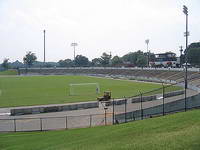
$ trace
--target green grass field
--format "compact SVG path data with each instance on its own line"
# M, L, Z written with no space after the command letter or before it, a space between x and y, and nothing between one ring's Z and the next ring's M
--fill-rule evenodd
M0 77L0 107L19 106L31 105L50 104L68 103L72 102L91 101L95 101L97 97L103 95L103 91L112 91L112 97L116 98L120 98L124 96L130 96L138 94L138 91L144 92L159 88L162 86L159 84L147 83L139 82L124 80L118 80L102 78L91 77L81 76L22 76L14 76L12 77ZM96 88L93 88L94 92L92 93L80 94L78 91L77 95L69 96L69 83L99 83L101 93L97 95L95 93ZM169 87L166 91L176 90L180 89L180 87ZM88 88L82 87L83 91Z
M0 149L3 150L200 150L200 110L194 110L192 111L184 112L157 118L148 119L129 123L111 126L103 126L91 128L79 129L60 131L34 132L18 133L4 133L0 134Z

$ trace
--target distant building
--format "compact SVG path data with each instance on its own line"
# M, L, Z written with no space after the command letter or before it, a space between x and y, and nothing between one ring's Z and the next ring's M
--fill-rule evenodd
M176 54L172 52L167 52L165 53L155 54L155 58L152 60L150 60L150 67L179 67L180 65L180 58L175 56L177 55Z

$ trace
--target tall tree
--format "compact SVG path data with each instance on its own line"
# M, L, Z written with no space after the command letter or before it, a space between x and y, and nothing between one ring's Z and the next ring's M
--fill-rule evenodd
M3 60L2 67L7 70L9 67L9 60L10 59L6 58Z
M29 66L27 67L31 67L33 64L37 59L37 58L34 52L33 54L31 51L28 51L26 55L25 55L23 59L24 63L25 64Z
M123 63L122 59L118 56L114 56L111 61L112 62L112 66L118 66Z
M200 66L200 48L191 48L189 49L188 50L188 55L187 53L188 59L188 61L190 64Z
M92 60L91 65L95 67L100 67L101 65L101 58L95 58L93 59Z
M77 55L75 59L75 65L79 67L85 67L89 65L89 61L87 57L81 55Z
M131 52L127 54L122 57L123 61L127 63L130 63L134 65L136 64L136 57L135 53Z
M200 42L195 42L197 43L191 43L188 47L188 49L193 48L200 48Z
M135 66L140 66L138 67L145 66L145 62L147 65L147 56L140 50L136 51L138 52L131 52L123 56L122 58L124 62L132 64Z
M145 55L139 55L137 58L136 65L139 67L145 67L147 64L147 60Z
M61 60L58 62L60 67L72 67L73 65L73 61L70 59L64 59L66 60Z
M197 43L191 43L188 47L187 58L188 56L188 62L193 65L200 66L200 42L195 42Z
M103 67L108 66L109 66L111 58L111 55L104 52L101 57L101 62L102 66L105 66Z

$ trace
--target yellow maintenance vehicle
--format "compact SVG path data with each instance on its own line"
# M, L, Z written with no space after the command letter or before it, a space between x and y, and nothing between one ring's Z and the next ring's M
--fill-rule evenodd
M103 97L98 97L97 100L101 102L108 102L111 98L111 92L109 91L105 91Z

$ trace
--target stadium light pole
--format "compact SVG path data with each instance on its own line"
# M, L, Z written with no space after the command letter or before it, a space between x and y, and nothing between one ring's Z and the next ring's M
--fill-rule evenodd
M74 42L75 43L71 43L71 45L74 49L74 62L75 60L75 56L76 58L75 53L75 47L79 45L78 44Z
M146 39L145 42L147 45L147 67L149 67L149 50L148 49L149 39Z
M45 59L46 52L45 51L45 32L47 31L43 30L44 36L44 64L46 60Z
M184 4L183 7L183 12L186 16L186 33L185 31L184 36L186 37L186 41L185 56L185 112L187 108L186 103L186 102L187 92L186 94L188 86L187 75L187 66L188 68L187 64L188 58L187 59L188 47L188 38L189 34L188 29L188 9Z
M183 11L186 16L186 33L185 31L184 36L186 37L186 41L185 56L185 87L187 90L187 66L188 68L187 64L188 60L187 56L188 50L188 38L189 34L188 29L188 9L184 4L183 6Z

